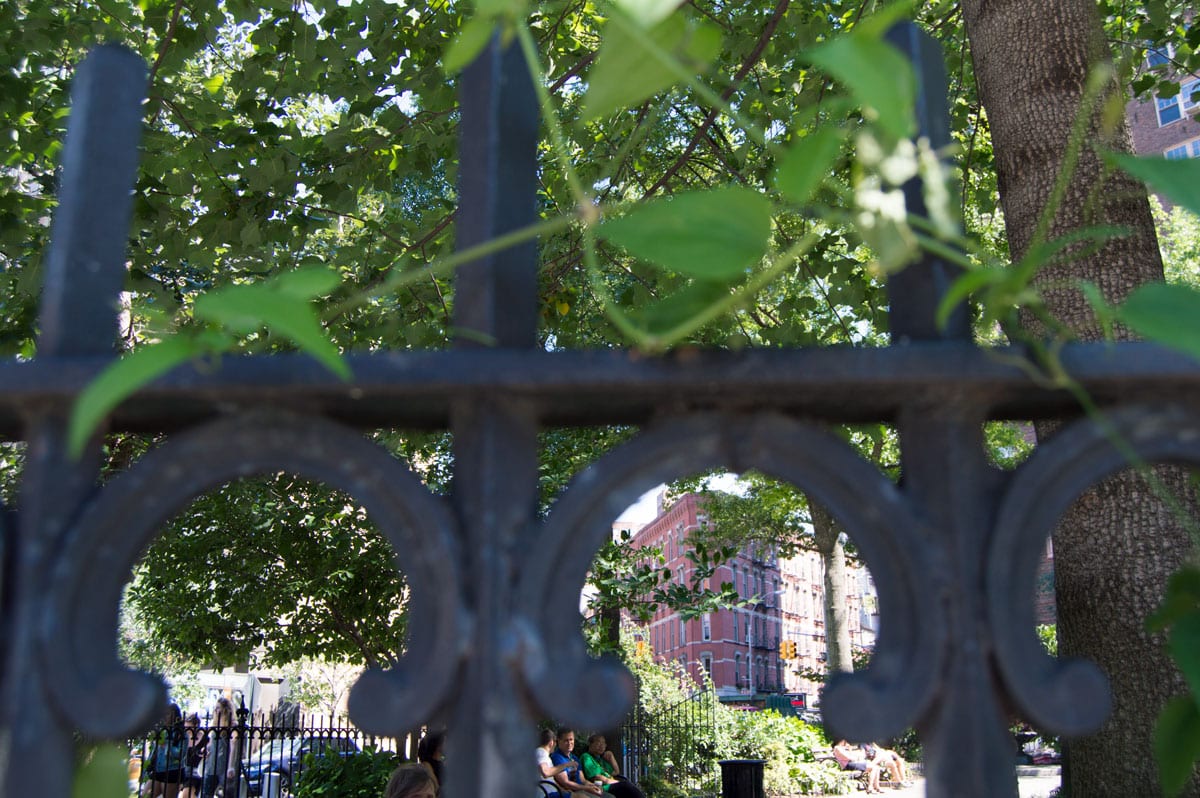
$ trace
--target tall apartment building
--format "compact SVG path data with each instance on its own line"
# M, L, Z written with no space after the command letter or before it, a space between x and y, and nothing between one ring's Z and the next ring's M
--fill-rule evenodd
M820 684L801 676L801 669L821 672L825 669L824 576L820 557L814 552L800 552L793 558L779 559L771 547L748 547L717 569L705 586L714 587L728 581L747 604L742 607L729 608L689 621L663 606L642 629L643 640L661 661L678 663L699 682L706 672L723 700L759 703L770 694L805 694L812 703ZM660 548L674 580L690 585L693 569L687 555L691 533L708 525L701 498L687 493L668 508L659 504L658 516L633 535L633 546ZM852 566L847 570L847 597L852 645L873 648L878 617L874 586L864 568ZM781 660L780 642L795 642L797 659Z

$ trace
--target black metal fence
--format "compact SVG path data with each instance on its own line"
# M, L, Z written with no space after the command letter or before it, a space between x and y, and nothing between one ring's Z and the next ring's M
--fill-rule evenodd
M625 772L634 780L643 784L660 780L691 793L716 793L719 774L716 744L715 709L718 700L712 689L699 692L671 706L650 714L638 704L629 715L621 729Z
M622 350L548 352L537 345L537 252L533 242L475 260L456 275L454 327L462 332L453 351L370 352L346 357L354 379L342 381L305 356L253 355L175 369L113 410L106 429L166 434L164 442L121 474L100 483L101 437L76 460L65 440L72 401L112 360L148 67L129 52L101 47L77 73L51 246L45 263L36 359L0 363L0 435L28 443L18 511L0 506L0 795L68 798L78 738L124 739L161 717L166 693L161 680L129 671L118 655L118 608L130 571L166 521L208 490L246 475L284 471L321 481L356 497L400 556L411 587L410 641L399 664L366 672L350 695L350 714L360 726L391 735L429 722L446 723L479 754L455 763L449 797L529 794L528 770L496 765L524 761L536 717L555 717L583 728L613 728L634 698L632 678L617 660L589 660L576 613L562 611L563 598L578 596L597 550L611 537L613 516L657 484L713 468L760 471L799 487L841 520L877 581L882 629L869 669L830 680L821 701L827 727L851 739L885 739L917 724L926 755L929 797L1011 798L1017 791L1009 724L1015 710L1046 732L1080 736L1101 726L1111 704L1104 676L1094 665L1051 661L1036 636L1032 594L1040 553L1058 518L1081 492L1138 459L1200 464L1200 371L1193 360L1146 344L1065 345L1059 364L1108 416L1072 422L1012 473L997 474L980 443L986 421L1080 416L1078 394L1032 377L1019 350L984 351L973 343L965 312L941 329L934 314L952 273L931 256L889 279L891 347L703 352L653 359ZM502 236L537 220L538 100L518 48L496 40L461 76L460 249ZM640 425L638 435L577 475L546 519L537 518L538 430L555 425ZM435 497L411 469L362 434L374 428L446 428L454 440L454 492ZM915 64L921 86L920 127L936 150L947 144L944 65L936 45L913 26L899 26L892 39ZM866 421L894 423L899 430L905 481L894 484L825 425ZM692 780L693 759L672 757L666 733L636 750L660 758L682 784ZM912 184L909 211L922 212L920 185Z
M155 772L166 771L171 779L191 780L197 787L196 798L255 796L273 798L290 793L309 757L348 756L363 751L394 752L401 758L406 756L405 739L372 735L351 724L347 719L294 713L250 713L232 725L217 726L211 716L201 716L197 726L187 724L173 730L159 725L144 736L130 741L130 767L131 787L139 797L152 798L151 783Z

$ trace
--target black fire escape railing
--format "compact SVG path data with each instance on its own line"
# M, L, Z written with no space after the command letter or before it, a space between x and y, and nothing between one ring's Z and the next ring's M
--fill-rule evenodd
M409 652L392 671L367 673L352 693L351 716L367 732L391 735L432 719L451 725L455 763L447 785L451 797L528 794L533 717L554 717L588 728L615 728L632 699L633 680L615 659L589 660L572 605L613 518L647 489L704 468L758 469L799 486L838 517L855 540L879 587L881 632L869 670L831 680L822 704L830 730L856 740L886 738L916 724L922 736L929 796L1015 796L1008 710L1014 707L1045 732L1077 735L1098 728L1110 703L1104 678L1092 664L1051 661L1036 639L1032 597L1038 557L1057 517L1083 489L1126 465L1104 431L1087 419L1075 421L1012 474L1000 474L986 461L981 430L986 420L1079 416L1070 394L1037 383L1008 359L974 346L962 314L944 332L934 325L934 310L948 279L944 265L930 258L891 280L892 347L700 353L649 359L621 351L547 353L536 348L536 252L531 244L464 266L456 286L457 326L469 332L452 352L376 352L347 358L355 378L343 384L300 355L224 358L218 370L178 369L121 404L107 429L171 433L163 444L100 488L98 438L79 461L67 457L64 432L72 400L112 357L146 77L144 63L120 48L100 48L78 69L42 302L37 359L0 364L0 434L29 445L18 510L4 511L0 579L0 795L67 798L79 738L125 739L156 721L166 693L157 679L128 671L116 654L120 594L140 553L165 522L199 495L237 477L285 470L328 483L357 498L395 548L412 590ZM491 47L463 76L459 245L463 248L534 221L538 108L519 53ZM1067 346L1062 362L1141 457L1200 463L1200 368L1152 345ZM541 426L641 424L640 435L579 474L543 523L536 518L536 435ZM409 469L361 434L379 427L441 427L453 432L456 478L449 498L431 495ZM936 147L946 141L943 70L938 49L912 27L902 27L892 38L914 61L922 83L921 128ZM866 419L894 423L900 431L905 480L896 486L823 426Z

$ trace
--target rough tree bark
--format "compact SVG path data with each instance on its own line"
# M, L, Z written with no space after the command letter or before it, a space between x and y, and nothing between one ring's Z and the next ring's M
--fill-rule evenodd
M1098 734L1069 742L1063 796L1138 795L1160 794L1151 743L1154 720L1168 698L1183 688L1181 678L1166 655L1160 638L1147 634L1144 622L1160 601L1168 575L1180 565L1190 548L1187 533L1136 475L1126 472L1096 487L1076 502L1054 534L1059 654L1094 659L1110 677L1114 695L1114 713ZM1008 239L1014 262L1027 252L1060 168L1091 68L1112 61L1094 0L965 0L962 4L980 95L990 123ZM1098 253L1045 268L1038 281L1049 312L1085 341L1100 338L1098 324L1073 282L1081 277L1097 284L1109 301L1120 301L1141 283L1164 277L1145 188L1122 176L1106 174L1096 149L1131 150L1125 122L1106 128L1099 110L1089 121L1082 155L1050 228L1050 238L1097 223L1126 225L1132 235L1107 243ZM1159 475L1180 496L1183 474L1162 468ZM1045 327L1028 312L1020 320L1025 331L1039 336ZM1053 432L1053 424L1038 427L1039 439ZM1197 795L1194 781L1188 794Z
M821 507L810 500L809 508L814 530L814 545L822 559L824 574L824 608L828 672L853 672L852 654L847 611L846 580L846 555L839 528L832 516Z

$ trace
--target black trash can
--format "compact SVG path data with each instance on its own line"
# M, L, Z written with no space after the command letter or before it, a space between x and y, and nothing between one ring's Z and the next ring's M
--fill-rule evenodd
M757 759L738 759L719 761L722 773L722 798L764 798L763 784L765 760Z

